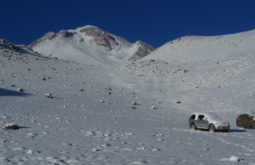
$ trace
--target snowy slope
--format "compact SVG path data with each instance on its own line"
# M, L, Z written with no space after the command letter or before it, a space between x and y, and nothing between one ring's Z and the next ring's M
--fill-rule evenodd
M196 40L186 41L182 48L183 53L178 56L163 53L169 51L177 51L173 49L166 49L159 54L150 55L150 58L133 63L120 66L116 65L84 65L48 57L43 57L33 52L22 52L12 48L6 44L0 46L0 125L3 126L8 123L16 123L24 128L15 131L0 129L0 164L61 164L128 165L164 165L168 164L195 165L229 165L239 161L243 164L253 165L255 161L255 147L254 143L255 131L239 129L235 125L235 118L241 113L248 113L254 108L255 78L254 68L255 54L252 45L243 51L240 43L232 48L228 37L245 40L247 32L234 35L217 37L224 41L213 49L213 45L206 44L199 49L209 52L231 52L231 49L236 49L234 53L211 56L204 55L198 51L192 55L185 51L197 50L188 45L195 45ZM190 114L195 111L215 113L231 123L231 129L229 133L211 133L203 131L193 131L189 130L187 121ZM53 98L45 97L46 93L52 93ZM246 41L244 46L253 44ZM204 42L212 38L208 37ZM24 91L20 92L21 87Z
M135 61L142 58L154 50L154 48L147 44L143 42L139 41L133 44L128 41L127 40L102 30L94 26L87 26L81 27L74 30L62 30L57 33L50 32L48 33L40 39L32 43L29 47L34 50L44 55L58 57L58 58L77 62L85 64L111 64L116 63L127 62L128 60Z
M179 38L173 41L167 43L153 52L142 60L155 59L169 61L189 62L198 61L210 60L226 58L234 58L234 56L238 56L241 54L247 54L251 52L253 53L255 50L254 44L255 40L255 30L234 34L218 36L212 36L208 37L200 36L188 36Z
M194 111L231 112L238 113L244 111L248 113L254 110L254 103L253 99L255 91L254 88L254 81L255 75L253 71L255 69L253 64L255 61L255 49L254 45L255 37L255 30L241 33L221 36L205 37L184 37L168 43L159 48L149 55L135 64L127 65L126 68L131 73L135 73L140 80L140 87L142 91L147 91L151 94L159 95L167 101L174 103L180 100L185 103L177 106L188 112L190 108ZM138 86L135 81L136 86Z

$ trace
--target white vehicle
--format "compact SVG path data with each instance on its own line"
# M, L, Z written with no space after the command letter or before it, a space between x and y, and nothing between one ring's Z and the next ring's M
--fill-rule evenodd
M223 122L221 118L216 115L209 114L203 113L195 113L191 115L189 119L189 125L191 129L196 130L198 129L203 130L207 130L211 132L220 131L228 132L230 128L230 126L228 122Z

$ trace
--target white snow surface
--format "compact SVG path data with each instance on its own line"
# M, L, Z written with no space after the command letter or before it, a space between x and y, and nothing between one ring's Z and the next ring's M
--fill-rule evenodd
M162 46L142 60L154 59L167 61L172 62L176 61L183 62L199 62L207 60L212 60L225 58L234 58L240 56L240 54L246 54L253 53L255 49L254 45L255 39L255 29L250 31L233 34L218 36L187 36L179 38L173 41L171 41Z
M145 59L133 64L120 65L115 62L111 65L88 65L46 57L25 52L21 52L0 46L0 123L1 127L9 123L15 123L22 128L18 130L12 130L0 129L0 164L42 164L137 165L149 164L154 165L188 165L229 165L238 160L242 164L255 165L255 146L254 142L255 131L242 129L235 126L235 119L240 114L249 112L254 109L255 77L255 53L253 45L253 31L238 34L215 37L205 37L185 40L182 47L176 43L175 47L165 45L157 50L158 56L154 54ZM224 120L230 121L231 129L229 133L198 131L190 131L188 124L188 119L193 111L216 114ZM166 54L172 51L183 51L178 54ZM238 41L235 46L231 45L232 39ZM45 93L51 93L53 98L46 97ZM98 61L94 58L95 63L101 63L102 57ZM17 88L23 88L23 92L16 91ZM199 50L193 47L199 46Z

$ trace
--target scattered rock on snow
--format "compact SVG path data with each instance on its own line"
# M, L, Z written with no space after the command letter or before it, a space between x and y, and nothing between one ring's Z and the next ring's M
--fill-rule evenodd
M47 93L46 92L45 97L50 98L54 98L53 94L51 93Z
M140 105L139 103L135 102L134 102L131 104L135 106Z
M157 109L159 108L154 105L152 105L150 109Z
M134 106L132 106L132 109L136 109L136 107Z
M113 90L109 87L105 88L105 90L111 91Z
M44 76L40 79L44 81L46 80L46 76Z
M188 73L190 71L185 69L184 72L184 73Z
M98 101L101 103L105 103L105 101L101 99L101 100Z
M17 88L16 91L19 92L24 92L24 89L20 88Z
M3 127L6 129L11 130L17 130L21 128L16 124L7 124Z
M245 159L241 159L238 157L233 155L229 158L223 158L222 161L226 161L235 162L239 162Z

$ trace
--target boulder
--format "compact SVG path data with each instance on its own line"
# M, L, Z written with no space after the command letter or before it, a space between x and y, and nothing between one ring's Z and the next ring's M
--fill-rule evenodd
M254 121L253 116L251 116L248 114L242 114L238 116L236 120L236 124L239 128L240 127L247 129L255 129L255 119Z

